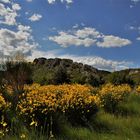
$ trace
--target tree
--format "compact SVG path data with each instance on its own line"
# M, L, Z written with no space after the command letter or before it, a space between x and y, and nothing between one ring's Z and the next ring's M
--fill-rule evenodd
M98 75L88 74L87 79L86 77L85 83L89 84L95 87L99 86L101 82L99 81L101 81Z
M25 61L25 57L23 53L18 51L19 52L14 53L13 55L9 56L9 60L8 58L6 63L5 61L5 66L6 68L4 72L3 82L5 86L11 86L14 93L15 98L18 94L22 92L24 87L24 83L25 84L30 81L32 80L30 80L31 78L31 74L32 72L30 64Z
M59 65L54 73L53 85L54 84L58 84L69 83L70 81L69 75L68 74L66 70L63 66L60 65L60 67Z
M126 73L117 72L113 72L115 73L110 74L108 78L108 82L109 82L116 85L125 84L135 85L134 84L133 78L132 80L130 76L125 74Z
M31 70L30 65L26 62L17 62L15 63L11 62L7 62L6 65L7 70L4 73L4 78L5 82L7 85L11 85L12 89L13 87L14 92L19 92L23 90L24 84L26 84L29 79L30 81L31 74Z

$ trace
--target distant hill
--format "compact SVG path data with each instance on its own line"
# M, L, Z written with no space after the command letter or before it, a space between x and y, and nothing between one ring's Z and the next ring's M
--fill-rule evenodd
M135 68L137 69L133 68L135 69L127 69L119 71L113 72L109 75L112 76L110 75L115 75L120 78L120 79L126 77L130 82L130 79L132 83L133 81L133 84L137 85L140 84L140 68Z
M34 68L34 72L33 77L34 81L41 83L39 82L49 83L47 84L51 83L55 84L56 83L52 80L54 79L58 76L57 73L58 73L60 77L62 71L62 75L66 75L69 80L66 82L75 83L79 83L81 84L90 83L90 84L95 86L101 84L105 82L105 80L104 78L111 72L100 70L99 70L91 66L85 64L74 62L72 61L74 60L66 59L62 59L58 58L52 59L41 58L37 58L33 60Z

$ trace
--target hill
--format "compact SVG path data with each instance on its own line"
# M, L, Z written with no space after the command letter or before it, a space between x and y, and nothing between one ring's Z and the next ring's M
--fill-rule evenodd
M108 79L112 81L113 82L112 80L114 80L114 83L116 80L116 82L120 81L122 83L129 83L135 85L136 85L140 84L140 69L136 68L137 69L127 69L119 71L112 72L108 77Z
M47 84L54 84L54 85L66 83L70 83L89 84L93 86L99 86L103 84L108 82L112 83L116 85L123 84L129 84L133 86L140 84L140 69L128 69L119 71L111 72L102 70L98 70L98 69L88 65L80 63L74 62L73 60L67 59L53 58L55 59L48 59L41 57L43 58L37 58L31 63L19 64L11 67L7 72L6 68L5 71L0 70L0 82L1 84L4 78L5 80L4 76L7 75L6 78L12 77L11 78L15 81L22 81L17 78L22 77L23 83L31 83L33 82L38 83L42 85ZM9 74L9 72L10 73L10 77ZM23 74L25 75L20 75Z
M83 84L88 83L94 86L97 86L105 82L105 77L111 72L100 70L99 70L91 66L85 64L74 62L72 61L74 60L67 59L63 59L57 58L53 59L39 58L35 58L33 62L33 79L36 83L37 82L44 84L56 84L65 82L68 83L78 83Z

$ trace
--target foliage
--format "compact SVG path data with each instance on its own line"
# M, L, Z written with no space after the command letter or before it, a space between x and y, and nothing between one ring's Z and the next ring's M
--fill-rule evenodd
M136 92L136 93L140 94L140 84L138 87L137 85Z
M58 85L58 84L69 83L70 82L70 78L66 70L63 66L58 66L60 67L57 67L56 71L54 73L53 84Z
M90 84L93 86L98 86L103 83L105 82L103 77L109 74L109 72L100 71L92 67L87 65L83 65L82 63L73 62L72 60L68 59L61 59L57 58L53 59L37 58L39 59L35 59L32 67L33 73L33 81L38 83L42 85L53 84L73 83L82 84Z
M6 66L7 70L4 73L4 80L6 85L11 85L14 91L17 92L22 91L25 83L30 79L31 74L31 70L29 64L25 62L14 62L16 63L11 62L7 62Z
M1 93L0 96L0 111L4 110L2 109L5 108L6 104L6 103Z
M8 125L6 121L5 114L6 110L10 107L10 104L6 102L1 93L0 95L0 138L5 135L8 131L7 125Z
M126 84L134 85L134 82L132 78L125 73L121 72L115 72L111 73L108 77L108 82L109 82L115 85Z
M131 91L131 87L128 85L120 85L116 86L111 84L107 84L103 86L102 87L100 91L99 90L99 95L101 99L101 104L106 111L115 113L117 111L117 107L119 103L124 102L126 98L130 93Z
M50 131L64 139L68 137L72 139L77 138L83 139L88 138L87 133L92 138L95 134L100 133L101 136L104 133L111 135L121 134L121 130L125 136L123 138L134 136L130 134L130 131L134 133L137 138L139 131L139 127L135 121L140 119L138 119L140 113L139 108L140 99L139 94L130 94L131 90L130 85L117 85L107 84L102 86L98 88L94 88L90 86L84 85L73 84L73 85L66 84L62 85L54 85L42 86L38 84L31 85L24 85L24 93L20 95L16 109L13 111L12 105L9 101L4 99L7 97L3 97L4 93L0 95L0 109L1 113L0 120L1 121L0 128L1 137L3 137L7 138L11 136L11 138L15 136L16 139L30 139L39 139L44 138L50 136ZM13 93L12 88L9 85L6 90L10 97ZM133 120L132 128L125 129L125 127L130 125ZM59 120L63 120L63 117L66 118L66 124ZM78 130L79 125L80 126L84 127ZM35 133L30 132L35 129ZM78 132L84 134L75 134ZM36 132L39 135L35 135ZM119 111L119 113L115 113ZM60 118L60 116L64 116ZM127 117L127 119L123 117ZM64 127L66 128L59 128ZM108 113L104 112L110 112Z
M42 119L49 116L55 114L53 113L59 112L63 113L70 118L70 116L77 117L80 119L84 116L85 117L89 117L91 113L92 114L96 113L97 111L97 105L99 102L99 98L94 95L90 94L92 89L90 86L80 85L62 85L56 86L52 85L46 86L41 86L37 84L33 84L32 86L25 86L25 92L21 98L18 105L18 109L20 112L20 116L24 115L31 121L36 119L38 123L42 123L40 121L40 116L42 116Z

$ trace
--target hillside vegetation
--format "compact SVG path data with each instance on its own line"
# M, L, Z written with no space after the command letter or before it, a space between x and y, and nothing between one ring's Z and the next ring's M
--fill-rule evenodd
M89 84L93 86L99 86L102 84L107 83L109 82L117 85L126 83L132 85L132 86L140 84L140 69L129 69L113 72L106 71L102 70L99 70L91 66L82 64L82 63L73 62L72 60L68 59L61 59L57 58L53 59L39 58L33 61L34 66L33 67L33 81L34 81L41 84L50 84L69 83ZM61 75L63 75L63 79L62 77Z

